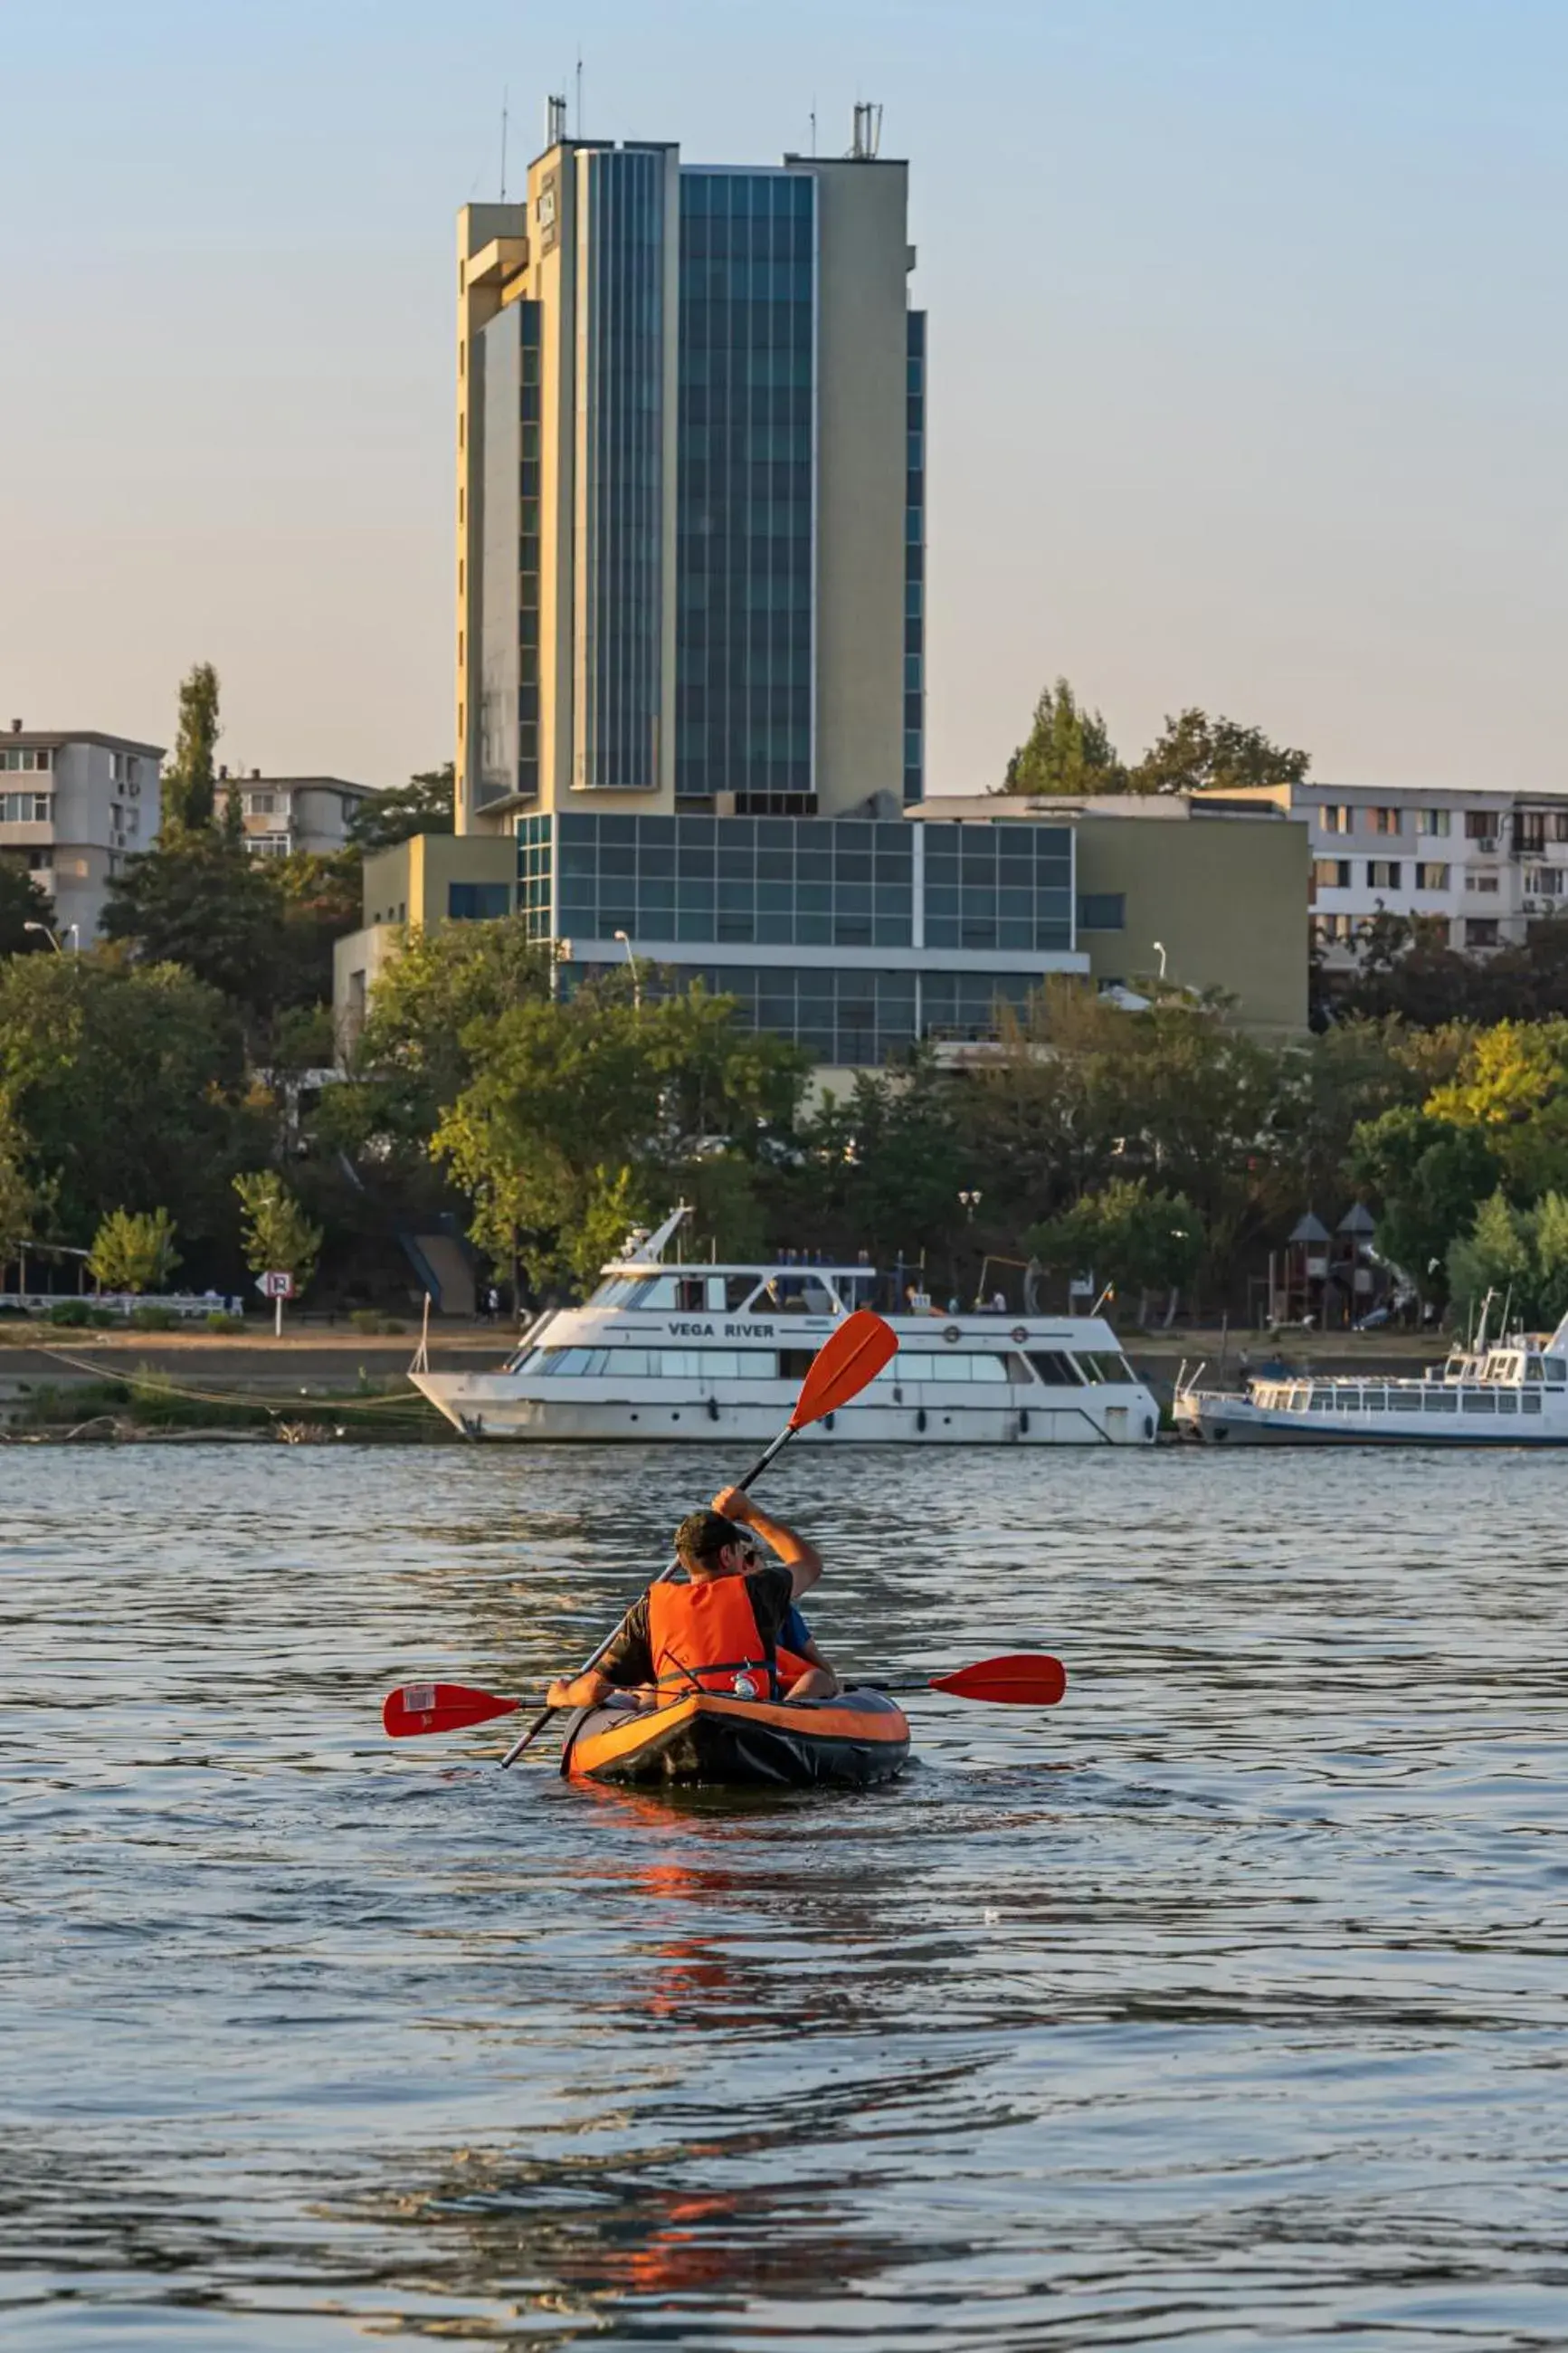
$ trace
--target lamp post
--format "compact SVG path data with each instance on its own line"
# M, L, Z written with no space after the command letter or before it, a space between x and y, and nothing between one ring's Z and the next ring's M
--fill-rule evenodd
M1167 952L1163 944L1156 941L1152 943L1153 948L1160 959L1159 978L1163 985L1166 981Z
M60 939L53 928L40 920L30 919L24 922L24 931L40 934L47 938L57 955L64 954ZM72 953L78 953L79 946L79 926L74 922L63 927L72 941Z
M982 1193L978 1189L960 1191L958 1197L959 1201L965 1210L967 1222L973 1224L975 1211L982 1200Z
M623 929L616 929L613 936L625 946L632 983L634 1012L640 1012L640 984L637 961L628 934Z

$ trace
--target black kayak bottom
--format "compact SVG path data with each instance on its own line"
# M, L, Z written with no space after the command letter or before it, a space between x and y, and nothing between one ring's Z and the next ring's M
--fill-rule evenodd
M861 1788L889 1780L907 1764L910 1744L908 1721L895 1704L879 1694L860 1692L824 1704L748 1702L717 1694L689 1695L669 1706L644 1714L605 1706L582 1711L568 1729L562 1759L563 1774L628 1786L752 1788Z

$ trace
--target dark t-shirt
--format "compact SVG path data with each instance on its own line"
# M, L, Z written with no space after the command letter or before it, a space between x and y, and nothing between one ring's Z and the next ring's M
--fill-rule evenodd
M653 1674L647 1598L645 1593L632 1607L595 1669L615 1685L622 1687L650 1683ZM793 1604L793 1580L788 1569L776 1563L748 1571L744 1582L763 1647L777 1645Z

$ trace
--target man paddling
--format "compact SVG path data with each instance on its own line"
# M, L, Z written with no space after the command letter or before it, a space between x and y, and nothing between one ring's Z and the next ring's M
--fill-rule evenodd
M552 1709L599 1704L614 1692L635 1692L640 1707L668 1704L683 1690L702 1690L747 1698L811 1701L835 1697L841 1684L807 1634L800 1649L787 1647L785 1628L805 1633L794 1605L822 1576L822 1561L814 1546L790 1527L762 1514L741 1489L722 1488L710 1508L689 1514L676 1533L675 1546L687 1583L658 1582L638 1599L595 1667L572 1680L555 1680L546 1695ZM776 1562L760 1563L753 1535L777 1556Z

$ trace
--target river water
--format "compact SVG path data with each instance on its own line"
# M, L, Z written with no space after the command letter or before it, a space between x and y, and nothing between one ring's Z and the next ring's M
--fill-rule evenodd
M130 2348L332 2353L357 2344L963 2351L1066 2347L1559 2347L1568 2341L1564 1461L1549 1456L796 1453L765 1493L819 1537L830 1563L813 1626L840 1663L910 1672L1022 1645L1059 1651L1073 1677L1065 1704L1042 1716L935 1698L912 1704L919 1763L895 1789L850 1798L676 1808L563 1786L549 1757L499 1774L507 1725L392 1747L378 1726L382 1693L415 1672L516 1689L581 1659L650 1568L679 1513L738 1466L679 1452L188 1449L0 1452L0 1592L6 1660L0 1735L0 2341L25 2353Z

